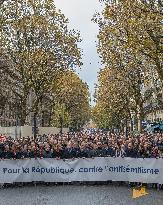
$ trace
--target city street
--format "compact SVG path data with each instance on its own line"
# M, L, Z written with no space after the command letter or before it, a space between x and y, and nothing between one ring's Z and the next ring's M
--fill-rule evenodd
M109 185L89 186L80 185L51 186L40 185L36 186L16 187L10 188L0 189L0 205L163 205L163 191L157 191L154 189L148 189L149 195L142 197L138 199L132 199L132 195L131 188L124 186Z

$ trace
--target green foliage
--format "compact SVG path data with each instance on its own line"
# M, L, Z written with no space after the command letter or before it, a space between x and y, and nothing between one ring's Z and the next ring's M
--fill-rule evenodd
M29 112L35 112L36 116L40 112L41 104L47 96L52 97L54 90L54 83L59 76L59 74L68 70L72 70L73 67L81 65L81 52L77 45L77 43L81 41L79 33L72 30L68 31L68 19L59 11L55 7L54 1L50 0L17 0L15 1L9 0L3 2L0 7L1 19L1 45L5 53L9 58L12 65L9 69L8 74L11 80L15 74L15 86L12 87L12 92L15 93L20 110L20 117L23 125L25 123L25 119ZM32 103L30 107L27 103L29 96L32 92ZM18 84L20 89L15 89Z
M163 60L162 39L162 14L160 2L156 1L120 0L118 1L105 1L105 6L102 15L96 14L93 19L95 23L98 23L99 27L98 41L97 49L105 69L100 69L99 76L99 81L95 95L97 103L95 107L95 120L96 122L109 125L117 127L121 120L128 118L129 120L131 117L131 112L135 113L138 119L138 123L144 116L143 103L153 94L148 92L148 96L142 92L142 87L153 78L151 71L154 67L156 75L162 82L163 78L162 58Z
M89 92L87 84L82 81L78 76L77 74L71 71L67 71L67 72L61 74L57 81L54 82L54 88L53 93L54 91L54 97L60 105L64 103L66 109L70 117L71 121L70 126L75 127L80 127L84 125L85 123L89 121L90 117L90 113L89 96Z
M71 117L64 104L61 104L57 103L53 108L53 113L51 122L51 126L57 127L61 127L61 119L63 121L63 125L62 126L65 127L69 127L71 124Z

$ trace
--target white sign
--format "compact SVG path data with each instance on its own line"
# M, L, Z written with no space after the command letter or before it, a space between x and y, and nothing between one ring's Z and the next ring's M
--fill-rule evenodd
M118 158L113 158L109 157L105 158L99 158L89 159L62 160L50 159L35 159L13 160L0 160L0 183L25 182L39 181L50 182L60 182L83 181L106 181L110 180L115 181L127 181L131 182L154 183L158 183L163 184L163 159L152 159Z

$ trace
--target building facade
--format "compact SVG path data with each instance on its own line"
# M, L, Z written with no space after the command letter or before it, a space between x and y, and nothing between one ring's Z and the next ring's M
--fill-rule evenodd
M163 86L160 81L157 74L154 69L151 69L149 80L143 86L143 92L144 96L145 94L149 97L145 100L144 104L144 108L145 120L149 122L158 122L163 121Z

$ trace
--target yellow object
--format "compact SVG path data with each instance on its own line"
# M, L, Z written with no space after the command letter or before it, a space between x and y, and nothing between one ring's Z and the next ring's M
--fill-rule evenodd
M146 191L145 187L141 187L140 189L133 189L133 194L132 198L134 198L134 199L139 197L144 196L148 194Z

